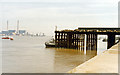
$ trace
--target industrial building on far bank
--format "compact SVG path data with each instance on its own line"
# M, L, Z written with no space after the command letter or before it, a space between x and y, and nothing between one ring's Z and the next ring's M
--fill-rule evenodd
M7 30L5 31L1 31L0 35L1 34L2 35L25 35L26 34L26 30L17 30L19 31L13 30Z
M17 29L15 30L10 30L8 29L9 27L9 22L7 21L7 30L4 30L0 32L0 35L25 35L26 34L26 30L19 30L19 19L17 22Z

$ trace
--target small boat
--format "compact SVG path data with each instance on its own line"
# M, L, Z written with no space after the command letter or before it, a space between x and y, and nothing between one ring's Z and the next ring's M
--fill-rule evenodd
M2 39L6 39L13 40L13 38L8 36L4 36L3 38L2 36Z
M50 47L55 47L55 41L56 40L52 39L48 42L45 42L45 44L47 48Z
M11 39L8 37L2 37L2 39Z

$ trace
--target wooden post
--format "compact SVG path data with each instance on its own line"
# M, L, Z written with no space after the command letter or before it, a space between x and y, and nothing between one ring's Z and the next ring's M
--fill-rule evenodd
M94 50L94 47L93 42L94 38L93 35L95 34L91 34L91 50Z
M73 48L75 48L75 34L73 34Z
M63 33L61 33L61 47L64 47L64 44L63 41L64 43L63 38Z
M58 47L60 47L60 33L58 33Z
M65 38L65 33L63 33L63 35L64 47L64 49L66 45Z
M86 50L88 50L88 34L86 34Z
M88 50L90 50L89 39L90 38L88 33Z
M93 48L95 51L95 33L93 36Z
M75 42L76 50L77 48L77 34L74 35L76 36Z
M92 34L90 34L90 50L92 50L92 45L91 47L92 41Z
M108 42L107 49L108 49L114 45L115 43L115 34L108 34Z
M57 47L57 32L55 32L55 47Z
M83 36L83 46L82 44L83 49L84 51L84 48L85 44L84 46L85 38L85 33Z
M95 50L97 50L97 34L95 34Z
M79 49L79 42L78 33L77 36L77 49Z

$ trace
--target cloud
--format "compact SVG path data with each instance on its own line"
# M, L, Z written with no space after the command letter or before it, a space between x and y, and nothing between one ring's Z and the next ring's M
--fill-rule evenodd
M2 2L103 2L101 3L110 2L108 3L118 2L120 0L103 0L105 1L101 0L2 0Z
M26 0L18 0L22 2L18 2L17 0L5 0L1 3L2 5L3 21L4 22L3 24L5 25L7 19L10 20L10 27L13 28L15 27L13 26L11 26L16 24L16 20L18 20L19 19L21 24L21 28L24 28L28 30L29 31L34 32L44 32L49 33L54 32L54 26L58 25L59 29L69 28L73 29L78 27L81 26L101 26L105 25L108 26L112 25L113 26L117 25L117 1L115 2L112 0L103 0L105 1L97 0L60 0L35 0L32 2L34 0L29 0L30 2L29 2ZM12 2L9 2L10 1ZM5 26L4 27L5 29Z

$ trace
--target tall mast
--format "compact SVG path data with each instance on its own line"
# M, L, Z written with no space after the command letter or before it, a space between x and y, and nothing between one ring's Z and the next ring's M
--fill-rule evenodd
M17 20L17 33L19 33L19 20Z
M55 26L55 31L57 31L57 26Z
M8 30L8 19L7 21L7 32Z

